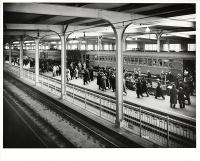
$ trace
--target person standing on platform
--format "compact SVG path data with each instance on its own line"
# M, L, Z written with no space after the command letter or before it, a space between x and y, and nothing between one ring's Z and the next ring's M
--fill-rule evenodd
M188 100L188 105L191 105L190 98L190 90L188 85L187 82L184 82L184 91L186 98L187 102Z
M142 82L141 80L142 88L142 93L146 93L147 97L149 97L147 85L147 82L143 76Z
M57 69L55 64L53 67L53 77L57 76L56 75L56 71Z
M84 69L83 78L83 83L84 85L88 83L88 73L86 69Z
M150 71L148 69L147 74L147 82L151 84L151 81L152 77Z
M102 91L105 91L106 89L106 79L107 79L105 74L103 72L101 80L102 85L101 89L102 87Z
M180 107L181 108L185 108L185 97L184 92L182 87L179 87L178 95L178 99Z
M125 94L126 96L127 94L127 92L125 82L125 78L123 78L123 91Z
M97 84L99 87L100 90L101 88L101 72L100 70L97 74Z
M160 82L158 82L158 87L157 85L156 90L155 99L157 99L157 97L162 97L164 100L165 98L162 91Z
M90 68L89 69L90 81L91 81L95 80L93 78L93 68L92 67Z
M113 92L115 92L116 88L116 81L115 74L114 71L111 75L111 82L110 80Z
M74 75L73 63L71 63L69 68L70 72L71 80L73 79Z
M71 76L70 75L70 71L68 67L66 70L67 81L69 81Z
M61 76L61 65L59 65L59 76Z
M138 79L140 78L136 79L136 90L137 98L140 98L141 95L143 98L142 90L142 85L140 79Z
M177 103L177 91L175 86L173 83L172 88L170 91L170 106L171 108L175 108L175 106Z
M59 76L59 67L56 63L56 76Z
M78 69L76 65L74 72L75 78L76 80L78 77Z

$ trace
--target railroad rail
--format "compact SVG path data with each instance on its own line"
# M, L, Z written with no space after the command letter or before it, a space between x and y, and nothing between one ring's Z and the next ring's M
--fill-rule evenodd
M4 101L6 101L12 108L23 121L26 125L28 127L41 143L44 147L49 148L65 148L63 147L73 148L74 146L72 143L67 140L53 127L45 120L38 115L35 111L28 106L21 100L17 97L11 91L6 88L5 87L3 92L4 96Z
M124 101L123 106L123 128L128 130L135 134L136 134L163 147L196 147L196 120L191 118L181 117L175 116L170 114L155 110L126 101ZM66 96L63 98L94 114L114 124L116 117L116 102L115 97L110 96L88 89L69 83L66 83ZM43 88L56 95L61 96L61 81L54 78L42 75L39 75L39 85ZM34 83L35 79L35 73L28 70L24 70L23 75L24 78ZM19 67L10 66L6 69L19 76Z
M97 140L96 142L100 142L103 146L103 147L110 148L126 148L130 147L135 148L142 147L142 146L123 136L98 123L75 111L69 108L55 100L53 100L48 96L31 87L27 85L15 78L9 75L6 75L6 80L11 81L11 83L18 87L20 89L21 89L31 97L35 100L36 100L43 105L49 109L50 109L59 115L64 119L70 122L70 126L71 125L80 132L80 131L84 131L83 135L87 135L89 139L90 138L93 138Z

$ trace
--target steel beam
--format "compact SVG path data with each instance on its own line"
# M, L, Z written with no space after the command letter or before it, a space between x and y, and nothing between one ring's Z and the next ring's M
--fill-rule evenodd
M6 4L4 7L4 11L7 12L12 12L29 13L36 14L53 15L68 16L75 17L79 17L92 18L108 20L109 22L114 23L125 21L133 21L136 23L149 23L153 21L158 21L162 18L158 17L151 17L138 14L121 13L121 12L110 11L97 9L83 8L78 7L64 6L48 4L18 3L12 3L10 4ZM180 21L175 20L171 20L167 18L163 19L166 22L170 20L170 23L175 24L179 24L181 25ZM191 22L184 22L184 26L181 27L190 27L195 25Z
M46 31L55 31L59 33L61 33L63 29L61 25L48 25L32 24L19 24L7 23L6 26L7 26L7 30L30 30L28 31L34 30L39 31L37 30Z

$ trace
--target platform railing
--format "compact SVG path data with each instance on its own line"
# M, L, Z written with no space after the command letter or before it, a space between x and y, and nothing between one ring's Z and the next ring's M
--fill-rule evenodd
M143 138L158 144L163 147L195 147L196 143L196 121L188 119L176 117L162 112L156 111L125 101L124 100L123 107L123 128L127 129L133 133L142 137ZM116 102L114 97L108 96L70 83L66 83L66 94L64 99L73 103L77 105L81 108L86 110L114 124L116 119ZM61 81L51 77L43 75L39 75L39 84L42 88L46 89L56 95L61 96ZM31 80L35 80L35 73L28 70L24 70L24 77ZM12 66L8 68L9 71L19 76L19 67Z
M193 147L195 146L196 138L196 126L189 123L184 123L184 121L175 120L174 118L170 118L169 115L164 116L148 110L146 110L139 106L135 106L124 103L123 109L124 127L125 128L130 131L137 134L144 138L148 139L165 147L182 147L184 146Z

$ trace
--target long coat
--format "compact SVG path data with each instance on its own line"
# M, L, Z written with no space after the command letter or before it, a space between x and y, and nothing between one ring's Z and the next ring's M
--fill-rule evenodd
M178 94L178 98L179 102L184 102L185 100L184 91L183 90L179 90Z
M170 103L173 104L177 104L177 90L174 88L172 88L170 92Z

